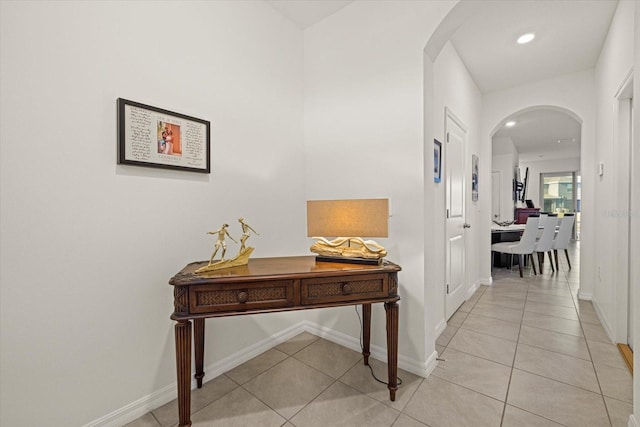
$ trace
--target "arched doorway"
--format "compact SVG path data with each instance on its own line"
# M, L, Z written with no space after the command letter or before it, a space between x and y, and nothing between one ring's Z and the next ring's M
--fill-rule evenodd
M535 208L542 212L557 214L561 217L564 213L575 212L576 221L572 235L574 239L579 238L580 227L581 197L580 151L582 128L582 120L573 112L564 108L552 106L532 106L510 114L495 127L491 135L492 141L492 189L491 220L504 221L515 220L514 212L519 209Z
M475 257L466 262L469 294L479 285L491 284L490 257L491 236L489 230L491 222L491 171L492 137L507 118L515 114L525 114L541 107L558 112L563 112L580 124L579 167L574 169L582 171L580 210L593 212L595 175L591 165L595 164L595 113L592 106L595 101L593 73L588 71L560 75L530 84L521 84L490 92L480 91L481 105L479 115L478 135L470 138L471 144L477 143L466 156L470 167L472 155L479 155L480 197L469 213L472 237L469 243ZM443 53L451 49L453 37L460 28L472 22L480 21L493 12L501 12L492 8L500 5L475 4L471 2L461 2L456 5L434 33L427 44L424 51L425 119L425 171L429 170L434 158L428 149L431 139L440 135L442 101L436 97L440 82L436 83L438 71L436 66ZM444 228L445 214L443 189L432 185L425 176L425 229L434 229L434 237L439 238L437 230ZM444 306L446 288L445 279L445 264L443 256L429 248L425 248L425 276L439 293L434 294L434 300L441 301ZM593 215L581 218L585 231L581 235L581 257L594 258L594 220ZM592 263L580 263L580 276L589 279L580 285L580 298L592 299L594 268ZM435 336L443 331L447 321L440 321L440 316L445 317L445 310L436 307L431 311L435 317ZM443 247L439 253L446 252Z

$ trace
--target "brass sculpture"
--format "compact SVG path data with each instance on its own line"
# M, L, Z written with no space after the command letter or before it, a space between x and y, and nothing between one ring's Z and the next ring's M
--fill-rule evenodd
M227 231L228 224L223 224L219 230L207 232L207 234L217 234L218 238L214 246L214 250L210 258L208 265L201 267L194 272L197 273L202 273L224 269L248 264L249 258L255 248L245 246L246 241L250 236L250 231L259 235L253 228L244 222L244 218L240 217L238 221L240 222L243 233L240 239L241 248L237 255L232 259L224 259L227 247L225 240L227 236L236 243L238 243ZM221 260L214 262L215 257L220 248L222 248Z
M207 232L207 234L218 234L218 239L215 244L214 249L209 262L209 265L211 265L216 254L221 246L222 248L221 261L224 261L224 256L226 252L227 246L225 242L225 236L227 236L236 243L238 242L230 236L227 230L228 224L223 224L219 230Z
M379 244L372 240L366 240L356 237L346 238L348 237L339 237L330 241L323 237L313 237L316 241L310 248L311 252L324 256L354 258L379 259L384 258L387 254L386 250Z
M246 240L250 237L250 231L253 231L256 235L260 235L253 228L244 222L244 217L243 219L242 217L237 220L241 223L243 233L240 239L241 245L241 251L245 249L245 244Z

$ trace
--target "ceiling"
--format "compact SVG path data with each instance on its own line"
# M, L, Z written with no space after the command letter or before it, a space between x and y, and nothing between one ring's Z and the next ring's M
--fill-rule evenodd
M485 93L564 74L585 70L595 66L617 5L617 1L605 0L587 1L559 0L538 0L534 1L491 1L470 19L458 28L451 40L480 90ZM530 32L535 33L536 37L532 42L522 45L515 43L518 36Z
M331 15L351 3L353 0L264 0L302 29L305 29Z
M518 122L512 127L502 127L494 134L494 154L501 154L499 138L504 137L510 138L519 154L519 160L525 162L553 159L575 158L580 156L580 147L581 125L578 121L564 112L547 109L540 109L513 115L508 119Z
M593 68L596 64L617 5L618 0L490 0L478 1L476 11L458 27L450 39L480 91L486 93L566 74ZM519 123L511 128L501 128L495 136L510 137L524 162L539 159L577 157L580 151L580 125L570 116L553 110L539 111L524 112L514 119ZM353 2L344 0L264 0L304 30ZM537 36L530 44L518 45L515 39L526 32L533 32ZM575 143L556 143L558 139L575 139Z

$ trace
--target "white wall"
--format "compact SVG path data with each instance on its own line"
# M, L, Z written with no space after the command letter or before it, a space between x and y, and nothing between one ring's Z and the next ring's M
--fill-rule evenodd
M627 252L627 247L620 247L620 237L615 232L619 221L626 221L628 217L614 214L624 208L624 203L629 201L618 199L616 189L620 180L629 180L628 176L622 176L616 166L617 160L616 155L622 150L629 150L621 147L615 131L614 106L617 102L614 97L633 67L634 49L633 43L634 25L634 1L621 1L618 6L597 64L595 76L597 100L597 136L595 150L596 162L604 163L605 171L603 175L598 177L595 182L595 193L600 207L597 212L595 242L598 249L598 255L594 260L596 276L594 291L594 302L602 323L612 339L617 340L626 339L626 332L624 337L619 337L618 325L615 318L619 311L617 294L620 290L615 279L617 273L616 264L618 254Z
M492 171L500 172L500 216L499 221L514 221L514 214L515 202L513 199L513 188L514 170L517 164L517 158L512 154L504 154L500 155L492 155Z
M492 172L500 172L500 216L499 221L513 221L515 217L515 213L514 209L516 204L514 200L513 185L513 181L515 173L515 169L518 165L519 159L518 153L510 137L494 137L491 144L492 154Z
M379 240L389 251L388 259L403 266L399 278L401 300L400 311L399 361L401 367L423 373L433 361L434 345L433 327L425 325L425 300L430 300L430 289L425 288L424 265L424 190L423 158L425 138L423 131L423 50L430 34L455 2L378 1L374 2L357 1L305 31L305 139L307 199L378 197L390 197L392 214L389 225L389 238ZM357 337L359 332L356 318L352 308L313 312L319 323L329 325L346 334ZM372 344L385 347L384 317L382 308L378 307L373 310Z
M526 198L532 200L536 207L543 209L543 204L541 206L540 175L544 173L569 172L576 172L580 170L580 158L565 158L563 159L551 159L527 162L520 161L519 165L521 174L523 180L527 167L529 170L529 176L527 185Z
M640 168L636 167L632 170L630 234L630 260L640 260L640 184ZM633 261L630 265L630 285L633 290L632 304L634 308L633 331L633 343L640 343L640 290L640 263ZM633 96L636 100L640 99L640 52L640 7L640 2L635 2L634 23L634 81ZM640 117L640 109L636 104L633 113L633 140L632 161L633 165L640 165ZM629 425L639 425L638 414L640 414L640 376L636 375L633 378L633 413L630 420ZM634 366L640 366L640 351L635 350L634 355Z
M595 250L594 246L596 206L594 191L595 169L594 153L595 149L595 109L594 70L587 70L485 94L483 98L483 114L481 124L481 136L489 145L491 136L502 121L512 114L528 108L543 106L553 107L571 111L582 121L581 144L582 199L581 258L580 268L581 286L581 297L590 297L593 289ZM490 269L488 243L486 247L479 255L486 253L486 262L480 265Z
M452 105L460 116L473 113L477 95L470 84L459 94L443 88L441 101L436 100L434 80L441 64L428 64L422 51L431 33L456 2L358 1L304 32L304 47L300 31L262 2L153 3L123 2L0 2L0 20L0 136L0 221L1 425L81 425L173 384L175 378L171 289L166 280L189 261L208 258L213 242L203 232L242 215L262 234L253 240L258 256L307 254L309 241L305 236L304 199L385 196L391 198L390 238L380 241L389 248L389 259L401 264L400 364L410 368L426 368L432 354L441 295L442 264L427 256L441 251L445 241L429 215L437 210L441 191L423 171L424 161L428 163L442 105ZM596 155L594 71L587 71L484 95L477 149L480 160L480 200L475 208L476 221L489 220L489 196L491 134L505 117L530 106L551 105L570 109L582 119L583 223L581 294L593 293L596 237L595 163ZM115 99L119 96L212 120L212 175L115 166ZM277 333L301 318L302 312L208 321L205 366ZM309 312L308 318L355 338L359 331L351 309ZM489 233L478 232L478 278L489 277ZM383 313L374 310L373 343L384 347ZM608 50L631 57L625 36L621 46ZM610 65L599 69L599 81L609 84ZM171 31L160 31L168 16L172 17ZM461 72L453 54L447 67ZM617 21L627 35L629 17ZM472 100L472 107L457 103Z
M242 215L261 234L250 239L258 257L309 253L305 227L303 129L303 33L264 2L83 2L2 2L0 8L1 141L1 289L1 426L80 426L165 388L175 397L175 372L172 312L172 290L167 280L189 262L209 258L214 241L204 233L229 221L232 236L240 233L236 219ZM119 96L212 121L212 173L208 175L116 165L116 100ZM301 319L299 313L219 319L207 322L206 366L269 337Z
M467 295L471 295L483 279L479 273L478 259L475 255L478 247L478 233L482 233L480 210L490 202L490 180L479 181L479 196L477 202L473 202L471 196L471 167L472 155L477 155L479 168L487 168L489 163L487 152L479 143L479 122L481 107L481 94L452 44L447 42L434 62L433 97L433 136L443 143L443 166L446 156L445 109L449 110L466 128L465 166L467 195L465 202L465 221L472 226L466 232L465 280ZM434 302L429 304L428 308L436 318L436 333L440 332L445 321L444 302L441 306L438 302L445 301L446 292L445 269L445 236L443 227L436 226L428 240L430 244L425 245L425 257L428 261L427 280L433 281L436 294ZM434 191L434 205L428 208L429 223L443 224L445 220L445 179L439 184L434 183L432 177L428 175L425 194ZM442 177L447 176L444 168Z

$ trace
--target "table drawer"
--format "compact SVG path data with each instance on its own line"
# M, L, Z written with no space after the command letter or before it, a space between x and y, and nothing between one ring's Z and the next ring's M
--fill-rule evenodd
M294 297L293 280L272 281L209 285L199 285L190 287L190 313L212 313L230 311L238 311L258 309L267 309L294 306Z
M353 278L345 277L306 279L301 280L301 304L305 305L359 300L373 298L380 298L388 296L388 275L372 274L374 275L361 275Z

